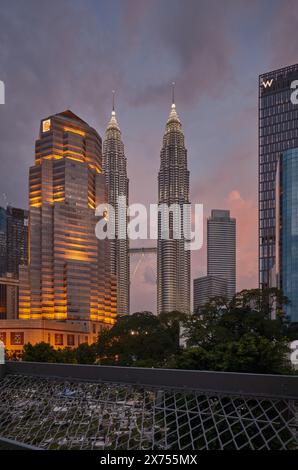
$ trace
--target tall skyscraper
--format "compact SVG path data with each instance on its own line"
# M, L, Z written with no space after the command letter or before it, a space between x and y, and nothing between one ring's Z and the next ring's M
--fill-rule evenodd
M271 271L274 266L276 250L276 217L275 194L276 166L280 155L289 149L298 147L298 107L296 99L291 100L292 94L297 86L294 81L298 79L298 64L294 65L260 75L259 80L259 200L259 277L260 287L268 287Z
M129 181L127 175L127 162L121 137L121 132L116 117L114 106L114 94L113 96L113 107L110 121L106 130L103 155L103 169L105 176L108 193L108 203L115 209L115 223L116 239L110 241L111 261L111 271L117 280L117 314L124 315L130 313L130 270L129 247L129 241L127 235L127 214L123 215L118 209L117 201L119 197L123 197L128 207ZM127 237L123 238L118 238L118 228L121 224Z
M277 165L276 192L277 223L276 238L276 258L274 271L270 277L270 286L276 286L282 289L284 294L290 301L288 305L285 305L285 310L291 321L298 323L298 148L285 151L280 157Z
M7 214L5 209L1 207L0 208L0 276L4 275L7 271Z
M81 320L92 320L108 325L114 323L116 315L115 294L115 283L110 272L108 240L100 241L95 237L95 227L97 220L95 213L96 205L107 201L105 179L102 173L102 143L99 134L79 117L68 110L49 117L41 121L39 137L36 142L35 165L30 168L29 183L30 213L30 257L29 266L20 269L20 293L19 318L24 319Z
M169 213L169 239L163 239L163 231L164 229L160 212L158 218L157 270L157 288L158 302L157 309L158 313L175 311L186 312L190 312L190 251L185 249L185 240L183 234L181 239L175 239L173 233L175 229L174 224L173 213ZM169 207L173 204L177 204L181 207L182 221L183 219L183 205L189 205L189 172L187 166L187 151L185 147L183 134L180 120L177 113L173 96L171 111L166 124L166 130L163 139L163 143L160 156L161 160L158 178L158 196L159 204L164 204Z
M227 297L227 280L224 278L213 276L204 276L199 278L194 279L193 288L193 309L195 314L197 309L207 303L211 299L220 296Z
M8 273L6 276L0 277L0 320L7 319L14 319L14 320L18 318L18 303L19 283L18 279L14 278L12 274Z
M28 211L9 206L5 209L0 207L0 275L6 275L8 272L13 278L18 279L19 275L19 266L28 264L28 218L29 216Z
M207 221L207 276L214 276L223 278L227 280L227 297L232 298L236 291L236 221L234 218L230 218L230 211L226 210L211 210L211 216Z
M28 211L8 206L7 211L7 272L12 274L14 278L19 278L19 266L26 265L28 264L28 220L29 216Z

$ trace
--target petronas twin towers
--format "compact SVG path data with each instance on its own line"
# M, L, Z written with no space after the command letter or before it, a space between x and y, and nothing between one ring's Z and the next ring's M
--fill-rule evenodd
M163 239L160 215L158 221L157 266L157 313L177 311L188 313L190 309L190 251L185 250L185 238L175 239L173 235L173 216L170 212L169 223L169 239ZM189 172L187 166L187 151L185 147L181 123L179 119L173 97L170 114L166 126L160 158L160 169L158 177L158 203L167 205L178 204L181 208L182 216L184 207L189 204ZM121 222L117 208L117 200L119 196L125 196L128 206L129 182L127 175L127 162L124 151L124 147L113 104L112 115L106 131L103 156L103 165L108 191L108 201L115 209L116 228ZM111 242L111 270L117 279L117 313L121 315L130 313L130 274L129 251L129 239L116 239Z
M127 227L127 221L121 220L117 203L119 197L125 197L127 206L128 206L129 182L127 175L127 161L124 152L124 146L121 137L121 132L117 121L113 102L113 108L111 118L107 128L103 149L103 169L105 176L108 193L108 202L115 210L115 233L118 234L118 226L124 223ZM112 274L116 276L117 282L117 314L121 315L130 313L130 273L129 250L129 242L128 237L125 239L118 239L117 236L114 240L110 240L110 248L111 270Z
M185 249L185 240L183 236L179 239L174 238L175 223L172 212L169 215L169 239L162 239L162 232L163 229L161 217L159 213L158 226L157 269L157 313L177 311L187 313L190 311L190 251ZM187 152L184 142L184 137L174 101L173 99L171 110L166 126L161 153L160 169L158 177L158 184L159 204L164 204L169 207L173 204L179 205L182 214L180 224L183 224L183 212L189 204L189 172L187 166Z

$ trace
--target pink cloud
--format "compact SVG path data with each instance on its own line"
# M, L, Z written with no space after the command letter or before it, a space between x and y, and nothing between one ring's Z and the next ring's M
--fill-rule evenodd
M257 208L255 200L244 199L241 195L239 190L235 189L230 192L225 200L227 206L231 212L231 216L236 218L237 228L237 264L238 282L237 289L240 290L246 288L253 288L257 286L257 274L258 270L257 261Z

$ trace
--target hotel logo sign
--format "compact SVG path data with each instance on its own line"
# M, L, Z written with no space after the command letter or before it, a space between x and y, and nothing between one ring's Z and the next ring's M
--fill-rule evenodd
M273 78L269 80L262 80L261 85L266 89L271 87L273 82Z

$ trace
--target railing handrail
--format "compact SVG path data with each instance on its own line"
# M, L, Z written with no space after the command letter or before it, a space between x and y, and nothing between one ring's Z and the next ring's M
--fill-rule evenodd
M144 368L110 366L86 365L9 361L4 365L0 365L0 378L5 374L16 374L32 376L47 377L77 381L108 382L167 388L171 388L187 390L200 390L204 392L209 392L277 398L298 399L298 376L282 375L240 373L232 372L221 372L190 370L172 369Z

